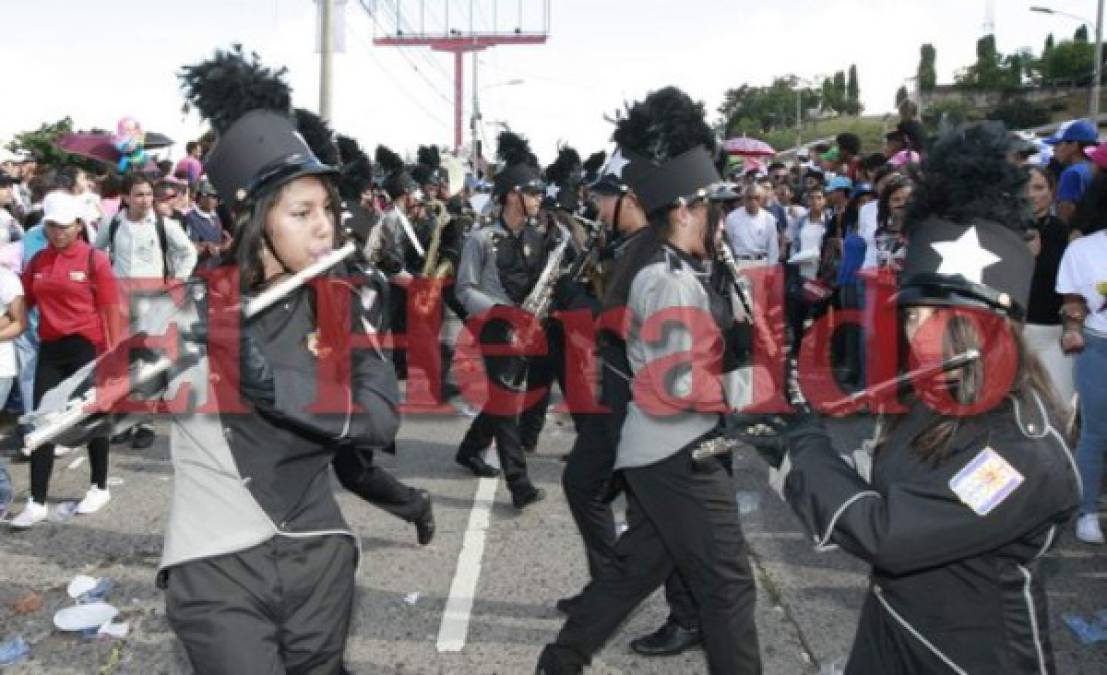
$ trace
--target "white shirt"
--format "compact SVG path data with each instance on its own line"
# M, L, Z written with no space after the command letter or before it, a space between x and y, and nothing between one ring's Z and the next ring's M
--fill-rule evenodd
M6 313L10 305L15 299L24 295L22 285L18 276L12 271L6 267L0 266L0 314ZM2 340L0 344L0 377L14 377L18 375L17 359L14 340Z
M1087 304L1088 312L1084 323L1084 327L1107 336L1107 230L1102 230L1096 233L1078 238L1069 244L1062 258L1058 272L1055 292L1062 294L1082 295Z
M858 233L864 240L866 244L865 256L861 269L875 268L878 264L878 255L875 237L878 227L878 203L876 199L867 203L860 208L858 216Z
M798 262L800 275L806 279L812 279L816 277L818 271L821 254L821 246L826 230L825 219L812 220L807 215L799 222L795 252L790 260Z
M95 239L95 247L104 250L111 249L112 266L117 278L135 278L160 279L163 275L163 260L155 224L156 216L152 208L139 223L129 221L129 212L125 209L119 212L120 221L113 241L109 241L111 222L102 224ZM190 275L197 261L197 252L180 224L175 219L163 218L168 249L167 256L174 276L183 279Z
M751 216L744 207L739 207L727 215L725 224L726 232L735 256L742 258L765 258L768 264L776 264L779 260L779 244L775 217L769 212L760 208L756 215Z

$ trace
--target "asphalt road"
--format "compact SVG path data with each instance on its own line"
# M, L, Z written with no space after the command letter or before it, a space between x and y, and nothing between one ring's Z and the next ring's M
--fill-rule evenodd
M439 532L430 547L417 547L413 528L335 487L345 515L362 539L364 556L357 577L356 613L347 651L348 668L358 675L404 673L531 674L541 646L554 637L562 621L553 602L580 589L587 576L581 547L560 488L561 461L573 438L571 428L551 417L537 455L529 457L530 474L550 495L546 501L517 514L502 483L497 484L487 527L470 534L471 543L485 534L476 591L460 651L439 652L438 639L479 482L452 463L453 452L470 419L461 415L407 419L402 427L398 455L380 461L408 484L428 489L434 496ZM166 622L162 598L153 583L172 478L164 429L153 448L142 452L115 445L112 456L112 502L100 513L59 523L44 523L23 534L0 529L0 640L19 634L31 644L32 656L4 673L190 673L187 661ZM764 467L753 457L739 456L734 485L744 509L743 526L751 545L759 586L757 618L766 673L786 675L827 672L845 663L866 585L864 566L838 552L816 554L786 507L767 488ZM1060 674L1089 675L1107 673L1107 643L1082 647L1059 619L1062 612L1090 613L1107 607L1107 549L1075 544L1069 532L1048 559L1051 628ZM125 640L91 639L55 631L51 619L56 610L70 604L64 588L79 573L112 579L116 587L108 597L131 627ZM635 612L595 660L591 673L706 673L702 652L648 661L629 652L627 641L658 626L666 615L663 599L656 593ZM87 487L87 463L79 452L56 461L50 503L79 499ZM11 465L19 502L27 496L27 464ZM17 614L12 605L32 591L44 601L41 609ZM845 445L857 438L865 428L862 420L835 429Z

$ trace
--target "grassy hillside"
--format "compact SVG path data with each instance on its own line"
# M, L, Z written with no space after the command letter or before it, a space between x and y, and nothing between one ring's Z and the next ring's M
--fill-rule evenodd
M862 141L863 153L879 151L883 144L883 135L886 129L893 127L898 118L891 114L886 122L882 116L864 116L858 117L844 116L805 124L801 134L803 144L829 138L831 142L837 134L845 132L856 133ZM796 136L795 129L785 131L772 132L765 134L759 134L755 136L768 143L781 152L795 148Z

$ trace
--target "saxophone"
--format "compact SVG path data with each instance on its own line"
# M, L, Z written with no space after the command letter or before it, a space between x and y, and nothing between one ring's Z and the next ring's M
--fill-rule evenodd
M453 217L446 209L442 202L436 200L427 205L429 210L434 216L436 221L428 247L421 274L424 278L442 279L453 276L454 270L453 262L449 260L441 260L440 251L442 236L445 228L452 221Z
M717 253L719 260L727 270L733 281L738 301L745 316L739 317L739 321L748 321L753 327L755 340L759 341L766 350L770 358L775 359L778 355L776 344L772 338L769 328L755 311L753 304L751 283L748 277L743 273L731 248L724 235L717 243Z
M546 264L534 287L522 303L521 308L532 315L540 321L545 318L551 306L554 286L561 274L561 267L571 236L563 235L561 241L550 254Z

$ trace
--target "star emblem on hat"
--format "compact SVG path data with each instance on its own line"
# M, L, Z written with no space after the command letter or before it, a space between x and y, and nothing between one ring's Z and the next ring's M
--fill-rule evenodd
M620 149L617 148L604 169L603 174L611 174L621 179L623 170L626 165L630 163L622 154Z
M1001 261L1000 257L981 245L975 226L971 226L959 238L953 241L937 242L931 243L931 247L935 250L942 259L936 273L948 275L960 275L970 281L983 284L982 277L984 269Z
M561 190L561 186L556 184L552 184L547 186L545 192L545 196L550 199L554 200L558 199Z

